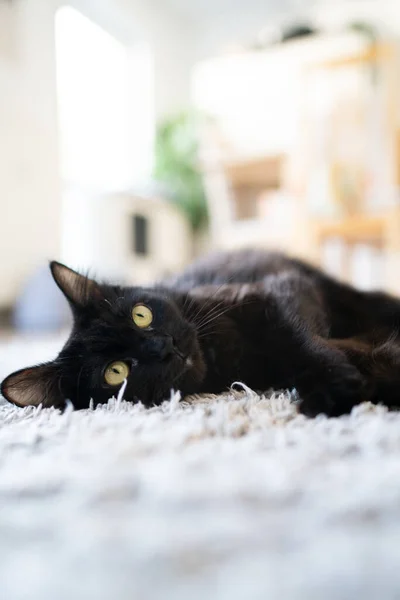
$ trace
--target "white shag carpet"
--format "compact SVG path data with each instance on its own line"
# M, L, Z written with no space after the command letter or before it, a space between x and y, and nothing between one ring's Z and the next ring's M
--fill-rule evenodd
M399 599L400 593L400 414L366 404L357 407L350 416L331 420L321 417L311 421L297 414L288 394L261 397L248 390L228 393L224 396L180 402L177 395L158 408L149 409L113 400L105 407L79 412L17 408L0 403L0 593L2 600L170 600L284 600ZM0 374L55 353L60 341L38 343L16 340L0 347Z

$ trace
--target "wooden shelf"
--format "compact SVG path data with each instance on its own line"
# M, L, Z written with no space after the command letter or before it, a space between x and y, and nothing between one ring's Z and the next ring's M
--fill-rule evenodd
M386 232L388 220L386 216L360 215L356 215L337 221L322 221L315 222L315 228L317 237L320 243L328 238L341 238L347 243L360 243L364 242L373 243L382 243Z
M285 159L284 155L268 155L270 156L258 157L244 160L228 161L223 161L222 166L226 176L233 187L257 187L266 189L277 188L281 186L282 180L283 167Z
M367 64L376 63L380 61L391 60L395 54L394 45L385 43L386 44L375 44L365 50L362 50L350 56L334 58L310 65L310 69L321 68L327 68L332 69L353 66L358 66Z

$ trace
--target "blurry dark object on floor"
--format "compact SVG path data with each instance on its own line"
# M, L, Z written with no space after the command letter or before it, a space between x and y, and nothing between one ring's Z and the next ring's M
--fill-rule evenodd
M70 324L70 313L67 301L55 284L50 273L49 267L46 265L38 268L26 282L15 304L12 319L12 323L17 330L21 332L46 332L57 331Z
M281 42L284 42L313 35L319 32L310 25L305 23L299 23L295 23L283 28L282 33Z
M293 22L285 26L277 25L269 25L261 29L257 35L256 41L250 45L250 49L262 51L273 46L297 39L318 34L320 31L311 24L304 22Z
M310 23L303 21L293 22L286 25L269 25L263 28L258 34L255 43L251 45L251 49L258 50L264 50L271 46L306 37L323 33L323 31L314 26ZM349 23L344 29L364 35L372 44L377 42L379 38L379 32L375 25L366 21L355 21Z

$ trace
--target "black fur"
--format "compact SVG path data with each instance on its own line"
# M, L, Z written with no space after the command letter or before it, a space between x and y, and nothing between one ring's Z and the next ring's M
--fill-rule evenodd
M336 281L305 263L278 254L259 251L243 251L210 256L195 263L180 275L152 288L124 287L100 284L57 263L50 264L55 280L69 300L74 316L74 325L69 339L57 358L51 363L22 370L9 376L2 384L1 391L8 400L18 405L36 404L63 407L67 398L78 408L88 408L91 397L95 403L103 403L118 391L104 383L104 369L114 360L124 360L131 367L124 399L135 401L140 400L148 407L168 398L172 388L185 395L195 393L217 393L227 389L234 381L240 381L257 390L296 388L300 397L299 410L310 417L322 412L332 416L349 412L354 405L364 400L400 407L400 301L385 294L361 292ZM152 309L154 320L150 330L139 330L132 321L131 312L135 303L144 303Z

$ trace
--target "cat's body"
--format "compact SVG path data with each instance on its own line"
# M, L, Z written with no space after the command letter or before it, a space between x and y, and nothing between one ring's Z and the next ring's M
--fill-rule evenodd
M197 262L180 275L151 288L128 288L98 284L56 263L52 265L53 276L70 301L75 319L71 337L54 363L14 373L2 383L2 392L9 400L21 405L43 403L61 407L68 397L77 408L87 407L91 398L96 402L104 402L115 393L115 388L104 381L105 369L117 361L118 378L126 367L128 373L125 399L134 401L140 400L149 406L160 402L169 396L170 389L180 389L183 395L198 393L219 393L239 380L256 390L296 388L301 398L300 409L309 416L324 412L332 416L347 412L356 404L365 399L400 406L400 301L382 293L365 293L335 281L313 267L280 254L257 251L244 251L210 256ZM135 306L150 314L151 324L143 328L132 322L132 310Z

